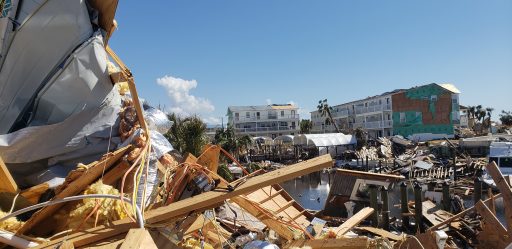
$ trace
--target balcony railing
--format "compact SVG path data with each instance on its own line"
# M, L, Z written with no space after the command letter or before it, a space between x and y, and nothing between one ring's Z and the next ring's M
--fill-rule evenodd
M361 123L355 123L352 125L354 129L357 128L374 129L391 128L393 124L392 120L383 120L381 121L376 121Z
M237 122L243 122L256 121L271 120L275 120L294 119L299 119L299 115L297 114L293 114L295 115L282 115L284 116L278 115L273 115L261 116L257 116L248 117L246 116L236 117L233 119Z
M296 130L297 128L297 126L293 127L281 126L278 126L274 127L263 127L245 128L236 128L235 131L239 133L258 132L262 132L281 131Z
M386 111L391 111L391 105L389 104L385 105L380 105L364 107L356 107L355 109L355 113L358 114L368 113Z

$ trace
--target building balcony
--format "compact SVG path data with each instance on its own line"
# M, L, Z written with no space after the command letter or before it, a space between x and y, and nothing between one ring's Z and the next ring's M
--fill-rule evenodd
M239 118L235 117L234 120L236 122L247 122L256 121L275 120L283 120L298 119L300 118L298 114L293 114L295 115L282 115L284 116L278 115L258 116L246 117L248 116L237 117Z
M388 105L380 105L364 107L356 107L355 110L355 114L361 114L378 112L387 111L391 111L391 104L386 104Z
M245 133L264 132L284 131L294 131L298 129L298 127L277 126L275 127L263 127L243 128L237 128L236 127L235 132L240 133Z
M332 113L333 118L348 117L350 113L350 111L348 110L343 110L336 112Z
M361 123L355 123L351 126L355 129L358 128L371 129L375 129L392 128L393 124L393 121L391 120L383 120L381 121L376 121Z

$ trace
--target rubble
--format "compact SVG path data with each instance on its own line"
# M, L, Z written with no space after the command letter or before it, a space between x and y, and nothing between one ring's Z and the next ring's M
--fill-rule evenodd
M0 85L6 89L9 101L0 103L0 183L2 210L0 214L0 241L15 248L246 248L507 248L512 242L512 209L507 208L512 202L510 179L502 175L498 166L486 158L473 157L463 149L464 144L493 141L493 137L477 138L461 141L443 140L416 143L402 137L378 138L376 146L367 146L352 152L356 138L350 135L333 135L348 141L315 144L301 161L289 138L282 141L283 150L278 154L289 154L297 162L290 165L269 163L269 167L262 168L243 165L221 147L213 144L206 145L199 155L180 155L163 136L173 125L159 109L141 105L130 70L107 44L116 25L114 19L117 0L98 1L50 0L32 13L39 18L59 17L40 23L28 19L24 25L30 26L35 34L10 26L5 31L11 46L1 47L12 51L12 55L1 49ZM313 213L307 210L278 184L326 169L333 174L330 191L323 210ZM348 153L357 157L358 170L337 169L331 154L349 160ZM39 28L50 34L37 46L30 42ZM12 66L23 49L44 62L39 66L33 58L21 57L18 67ZM218 172L237 169L237 176L226 180ZM496 199L503 199L504 217L498 217ZM482 179L484 169L492 179ZM325 155L313 157L314 150ZM475 136L466 132L461 130L463 136ZM369 159L377 165L369 167ZM469 199L473 206L465 207ZM485 188L488 199L483 200ZM77 18L66 19L71 14Z

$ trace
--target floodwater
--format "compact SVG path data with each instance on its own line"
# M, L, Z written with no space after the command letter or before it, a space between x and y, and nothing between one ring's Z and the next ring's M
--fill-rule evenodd
M330 190L329 180L334 178L325 171L323 172L315 173L307 175L282 183L281 186L300 204L305 208L311 210L316 210L316 211L324 209L325 204ZM390 217L401 217L400 207L396 204L400 204L400 189L399 184L395 184L389 192L389 199ZM504 223L504 209L502 200L499 198L496 202L496 209L497 213L496 216ZM473 196L462 196L466 208L473 206ZM408 196L409 201L414 201L414 190L409 183ZM481 198L488 198L486 193L484 193ZM424 186L424 191L426 190L426 186Z

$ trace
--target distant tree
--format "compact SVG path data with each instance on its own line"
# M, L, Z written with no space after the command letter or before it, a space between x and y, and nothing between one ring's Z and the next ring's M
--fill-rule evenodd
M303 134L309 134L311 130L313 125L311 120L306 119L302 119L300 122L300 133Z
M510 111L506 111L502 110L502 113L500 115L500 120L503 125L508 126L512 126L512 112Z
M317 108L319 112L322 117L326 117L326 121L325 124L327 125L332 124L334 127L336 132L340 134L340 130L339 130L337 125L334 121L332 115L332 107L329 106L326 99L319 101Z
M365 130L359 127L354 130L354 134L356 138L357 144L357 149L361 149L362 147L367 145L367 134Z
M252 139L249 135L237 136L235 135L235 131L232 125L228 125L227 129L221 129L216 131L214 138L213 143L221 146L225 150L230 153L234 155L238 158L243 151L247 151L252 144Z
M177 115L173 113L173 114L168 115L169 120L173 121L173 125L166 135L165 135L176 150L183 154L190 153L196 156L200 154L203 146L207 143L206 128L206 124L197 116L193 116L182 118Z

